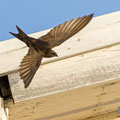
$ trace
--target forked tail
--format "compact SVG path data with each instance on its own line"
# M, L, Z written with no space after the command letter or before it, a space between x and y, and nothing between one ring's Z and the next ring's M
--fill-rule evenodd
M33 47L36 49L37 49L37 47L41 49L46 48L44 47L48 47L48 43L44 41L42 41L39 39L37 39L30 37L26 34L16 25L17 31L18 29L18 34L17 34L10 32L8 32L20 40L24 42L25 42L28 47L32 46Z
M25 34L16 24L17 31L18 29L18 34L17 34L10 32L8 32L20 40L26 43L29 48L30 43L29 45L31 37L27 36L27 34Z

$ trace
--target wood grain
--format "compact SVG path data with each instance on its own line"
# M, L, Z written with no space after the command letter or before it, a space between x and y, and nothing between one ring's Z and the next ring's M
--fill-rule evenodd
M14 104L11 102L7 102L6 107L9 107L10 113L10 120L15 120L17 116L18 118L18 120L81 120L92 117L97 115L104 114L108 113L109 112L117 110L118 106L120 106L120 95L119 97L120 91L119 84L120 86L120 80L113 80L110 82L111 81L107 81L103 83L95 84L90 86L78 88L73 90L68 90L65 92L49 95L42 97L21 102ZM109 89L113 89L115 87L119 89L113 91L112 94L110 94ZM109 100L105 100L105 96L109 98ZM104 91L103 89L104 87ZM116 94L116 98L115 96Z
M119 23L120 17L120 12L115 12L117 13L114 13L98 17L94 18L93 19L83 30L58 47L55 48L55 51L58 53L59 57L59 58L48 59L44 59L42 62L42 63L46 63L56 61L61 59L88 52L103 48L104 48L107 46L111 46L120 43L119 39L120 37L119 30L120 32L120 21ZM0 69L0 76L2 76L18 70L18 67L22 58L26 55L27 51L27 49L24 44L20 41L16 39L12 39L12 40L5 41L0 43L0 64L1 62ZM42 35L46 33L46 31L42 31L44 32L40 32L32 35L31 36L38 38L37 37Z
M22 80L20 80L18 72L8 75L12 93L15 101L19 101L27 99L31 99L33 98L47 95L69 90L89 85L98 83L115 79L119 79L120 77L119 70L120 72L120 61L119 63L120 55L120 45L117 45L112 47L88 53L81 55L76 56L65 59L55 62L44 65L38 70L33 80L28 89L25 89Z
M106 48L92 52L77 56L44 65L42 67L37 73L32 83L28 89L24 89L22 81L18 79L18 73L14 73L9 75L10 82L13 95L15 102L18 102L14 105L9 105L12 114L11 119L14 120L14 116L15 116L14 112L17 110L19 118L23 119L24 117L30 120L34 119L43 120L53 120L51 119L58 120L80 120L85 119L89 117L106 113L117 110L118 106L120 106L120 95L119 97L120 91L120 62L119 63L120 55L120 45L116 45L108 48Z
M19 76L18 70L18 66L21 60L26 53L27 49L25 45L19 41L15 39L3 42L0 43L0 64L0 76L8 75L11 90L14 101L16 104L9 102L6 103L6 107L9 107L10 111L10 120L16 120L16 116L18 120L74 120L78 120L87 119L94 116L108 113L109 112L116 111L120 104L120 41L120 12L110 14L94 18L87 27L79 33L60 46L55 49L60 57L52 59L44 59L41 66L37 72L29 88L25 89L22 81ZM47 32L45 31L39 33L33 34L33 37L38 37ZM12 43L12 45L7 48L7 46Z

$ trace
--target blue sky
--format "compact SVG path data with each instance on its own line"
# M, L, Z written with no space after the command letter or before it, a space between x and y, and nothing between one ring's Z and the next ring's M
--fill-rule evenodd
M120 0L1 0L0 3L0 41L7 40L13 38L13 36L9 34L9 31L13 32L17 32L15 25L18 25L24 32L28 34L40 31L51 28L67 20L85 15L92 13L94 13L94 16L98 16L109 13L113 12L118 11L120 10Z

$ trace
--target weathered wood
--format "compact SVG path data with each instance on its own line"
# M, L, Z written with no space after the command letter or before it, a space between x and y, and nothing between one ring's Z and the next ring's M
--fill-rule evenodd
M15 81L16 76L11 74L10 79L12 87L11 88L13 92L14 100L18 101L23 99L23 100L31 98L32 100L18 103L14 106L10 105L11 115L12 113L11 119L14 120L14 113L17 109L20 117L19 118L23 119L25 118L30 120L34 119L43 120L52 120L50 119L59 120L67 120L67 119L71 120L76 119L81 120L91 116L102 114L116 110L120 104L120 62L119 63L120 55L120 44L112 47L107 48L78 56L66 59L53 63L48 64L43 66L37 73L32 83L28 89L24 90L23 87L22 81L18 81L18 83L12 83L12 80ZM67 92L61 92L65 90ZM34 97L38 99L32 99ZM52 94L48 96L48 94ZM18 107L23 106L20 108ZM24 114L23 112L24 109Z
M23 81L19 79L19 74L17 73L13 73L9 75L8 75L12 93L14 98L15 102L34 98L56 93L73 89L97 83L107 81L114 79L119 79L120 77L120 61L119 63L120 55L120 45L116 45L116 46L111 47L81 55L80 55L66 59L44 65L38 70L33 80L28 89L25 89L24 86Z
M113 111L115 112L112 112L105 114L100 115L86 119L89 120L120 120L120 115L116 112L118 111Z
M38 72L35 79L27 90L23 91L23 84L17 83L18 84L13 83L12 90L14 93L15 99L19 99L23 98L23 100L37 96L35 97L41 96L46 96L28 101L19 103L15 105L9 105L12 114L11 119L13 120L14 116L15 116L14 112L17 110L20 120L25 118L30 120L34 119L43 120L47 120L51 119L58 120L67 120L69 117L69 120L77 119L81 120L91 116L102 114L116 110L119 105L120 107L120 73L119 75L120 67L120 61L119 63L120 55L120 45L111 47L96 51L79 56L63 60L43 66ZM39 74L43 75L39 81L39 77L38 79ZM61 92L66 90L66 92L54 94L57 92ZM52 76L50 72L54 71ZM11 82L14 81L11 77ZM47 74L45 76L44 70ZM53 94L49 96L45 95ZM63 77L65 79L62 79L62 75ZM48 78L47 80L47 76L49 76ZM12 78L12 73L11 76ZM17 92L18 89L18 94ZM24 114L23 112L24 109Z
M28 89L24 88L23 82L20 78L17 71L19 64L22 58L26 53L27 49L23 43L17 42L19 43L9 41L9 42L17 45L20 43L20 47L14 47L12 46L7 49L3 49L0 55L0 63L2 63L0 67L0 76L7 74L9 79L11 91L14 99L15 105L11 102L7 102L6 106L10 108L10 119L15 120L17 115L17 120L31 120L35 119L42 120L81 120L93 116L117 110L118 106L120 106L120 51L120 32L120 12L110 14L94 18L87 27L75 36L70 39L62 45L56 48L55 49L61 57L57 58L49 59L44 59L42 63L43 64L37 72L33 80ZM32 36L38 37L39 33ZM6 41L3 46L7 45ZM15 38L14 41L18 41ZM10 59L7 61L5 60Z
M67 90L66 92L62 92L57 94L53 94L48 96L38 98L25 101L14 104L11 102L7 102L6 107L9 107L10 111L10 120L15 120L17 116L18 120L53 120L82 120L86 118L98 115L107 113L113 111L117 110L118 106L120 106L120 95L119 97L120 91L120 80L110 80L112 81L107 81L99 83L100 84L95 84L88 86L79 88L72 90Z
M98 17L94 18L82 31L58 47L55 48L59 56L59 58L48 59L44 59L42 63L46 62L50 62L53 60L58 60L82 53L83 53L106 47L107 46L109 46L120 43L119 39L120 37L119 30L120 32L120 21L119 23L120 17L120 12L115 12L117 13L114 13ZM13 71L15 71L17 70L21 60L23 57L27 52L27 48L25 48L25 44L20 41L16 39L12 39L4 42L1 42L0 47L0 64L1 62L0 69L0 76L6 75L7 74ZM36 37L37 37L42 35L46 33L46 31L45 31L30 35ZM11 47L8 47L9 46Z

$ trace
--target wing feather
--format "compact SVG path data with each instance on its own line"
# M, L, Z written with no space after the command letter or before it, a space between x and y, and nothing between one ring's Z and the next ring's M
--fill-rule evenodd
M48 44L49 42L49 47L52 48L61 44L69 38L76 34L78 32L88 24L92 18L93 14L89 14L91 15L81 17L74 19L71 20L59 25L55 27L49 32L45 35L39 38L40 39L43 41L47 42Z
M34 48L31 47L29 50L27 55L23 57L25 58L22 59L22 61L20 65L19 72L20 70L20 74L21 80L22 78L25 85L25 88L27 88L31 82L33 77L34 77L35 74L41 63L41 61L43 57L42 52L41 53L41 54L37 52Z

